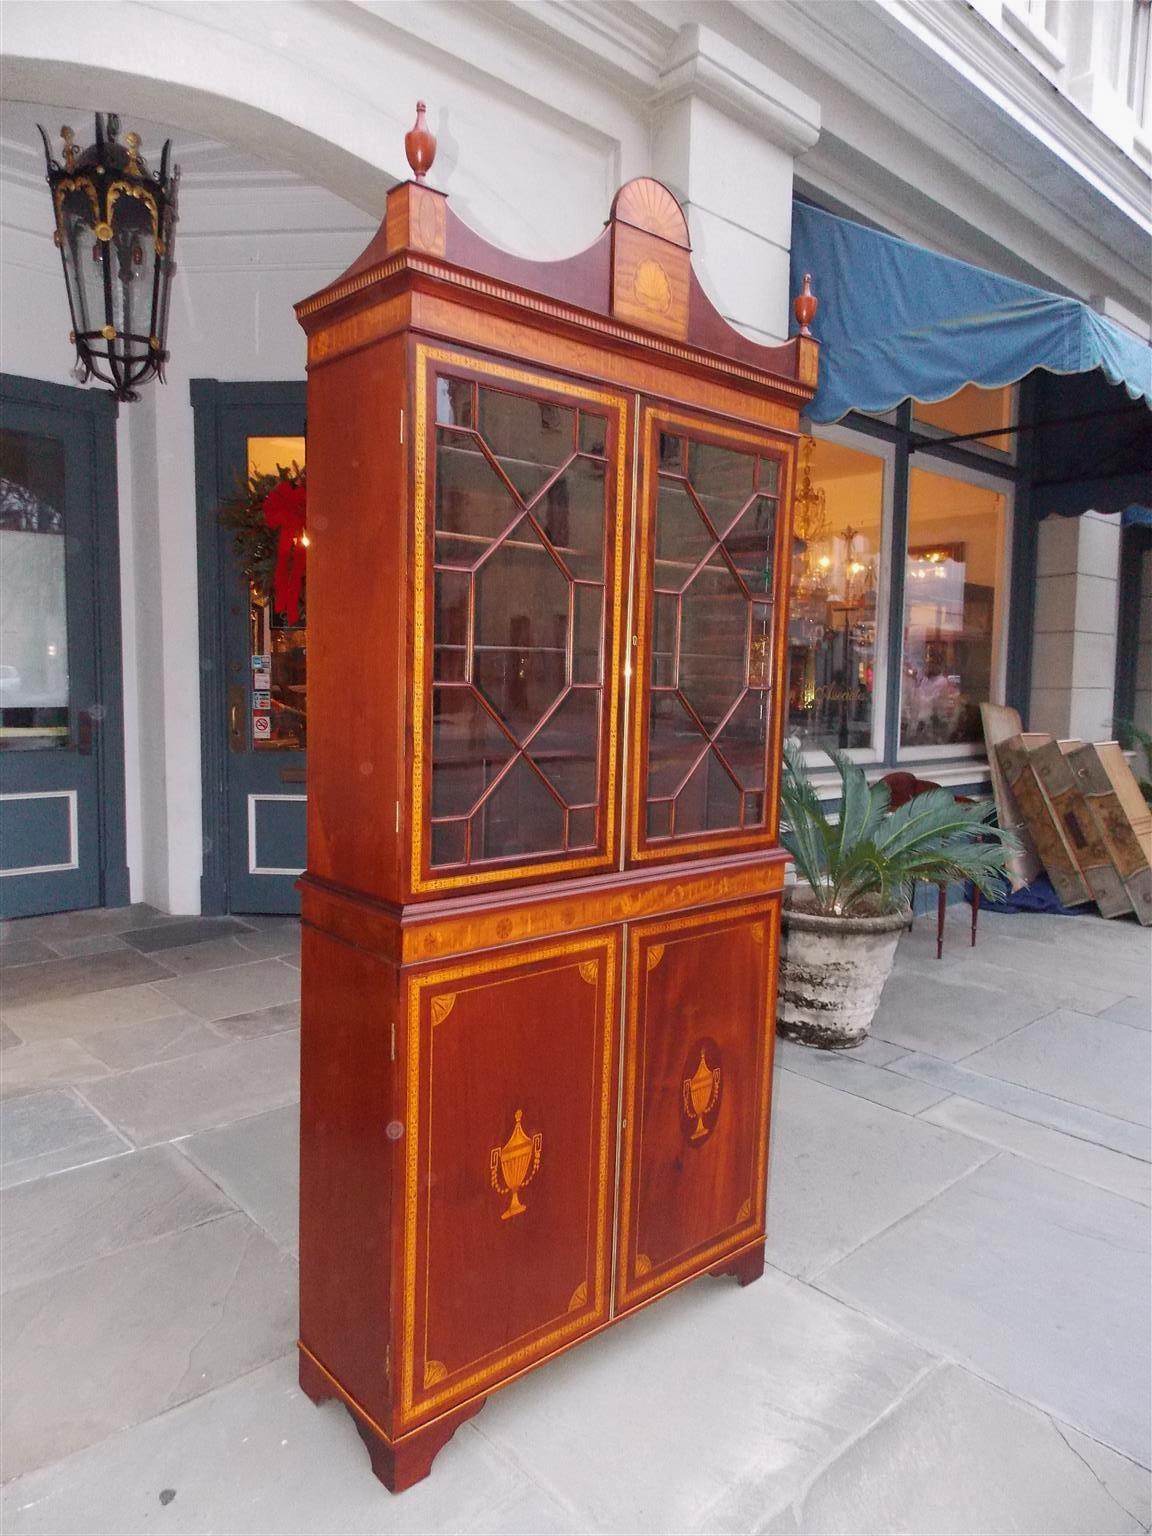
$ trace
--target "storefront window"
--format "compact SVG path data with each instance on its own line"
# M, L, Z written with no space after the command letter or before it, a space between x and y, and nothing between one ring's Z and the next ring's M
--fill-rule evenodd
M802 440L795 503L789 643L789 728L807 748L869 748L875 744L877 700L879 696L877 633L880 602L885 459L837 441L809 438Z
M1011 386L987 390L968 383L948 399L929 404L918 401L913 402L913 426L929 425L945 435L985 434L962 445L969 449L991 448L1002 454L1012 453L1013 436L996 433L995 429L1008 427L1012 423L1013 391Z
M910 473L908 534L901 692L901 747L907 749L967 746L982 741L979 705L996 696L995 633L1007 501L1005 494L981 484L915 468Z

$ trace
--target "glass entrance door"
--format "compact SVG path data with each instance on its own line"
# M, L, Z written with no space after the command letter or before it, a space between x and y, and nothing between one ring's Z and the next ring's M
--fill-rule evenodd
M30 381L0 380L0 908L5 918L126 902L127 884L123 852L123 802L115 479L111 459L113 414L104 397Z
M307 699L307 584L301 589L299 611L283 611L269 580L278 560L303 558L304 532L291 521L269 529L269 553L256 580L246 576L233 530L221 530L229 545L223 595L227 685L226 710L227 842L230 846L226 904L232 912L300 912L295 883L307 863L303 813L306 799ZM295 480L304 472L304 406L293 409L251 409L230 413L223 439L224 496L237 496L239 484L270 491L284 474Z

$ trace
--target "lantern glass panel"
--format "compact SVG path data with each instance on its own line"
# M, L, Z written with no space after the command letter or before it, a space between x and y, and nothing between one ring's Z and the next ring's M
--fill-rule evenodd
M73 304L74 318L77 330L83 332L98 328L103 321L94 317L103 315L103 282L100 246L95 234L92 207L89 197L81 190L72 190L64 195L62 206L62 243L66 275Z
M116 201L113 211L113 234L108 253L111 262L112 318L118 337L125 339L116 346L122 356L146 356L148 339L152 331L153 282L155 263L155 233L150 211L140 199L122 196Z

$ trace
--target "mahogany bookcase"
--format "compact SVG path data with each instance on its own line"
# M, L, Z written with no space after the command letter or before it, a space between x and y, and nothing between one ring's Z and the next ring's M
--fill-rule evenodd
M703 1272L754 1280L762 1271L780 895L785 861L776 836L795 436L818 371L811 298L796 301L804 332L778 348L755 345L720 318L693 272L685 215L669 190L647 177L623 186L599 241L572 260L534 264L486 244L419 178L392 190L381 231L343 277L296 307L308 337L309 655L308 871L303 878L300 1373L307 1394L348 1404L383 1482L396 1492L426 1475L436 1452L492 1391Z

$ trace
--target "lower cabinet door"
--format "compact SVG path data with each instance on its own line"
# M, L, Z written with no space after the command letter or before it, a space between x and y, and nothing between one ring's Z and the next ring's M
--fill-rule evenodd
M600 931L580 938L509 949L410 974L407 983L407 1102L401 1335L399 1343L402 1430L483 1393L609 1318L617 1093L614 1044L619 996L619 931Z
M779 913L778 898L632 926L629 931L620 1194L620 1231L617 1262L617 1310L625 1311L763 1235Z

